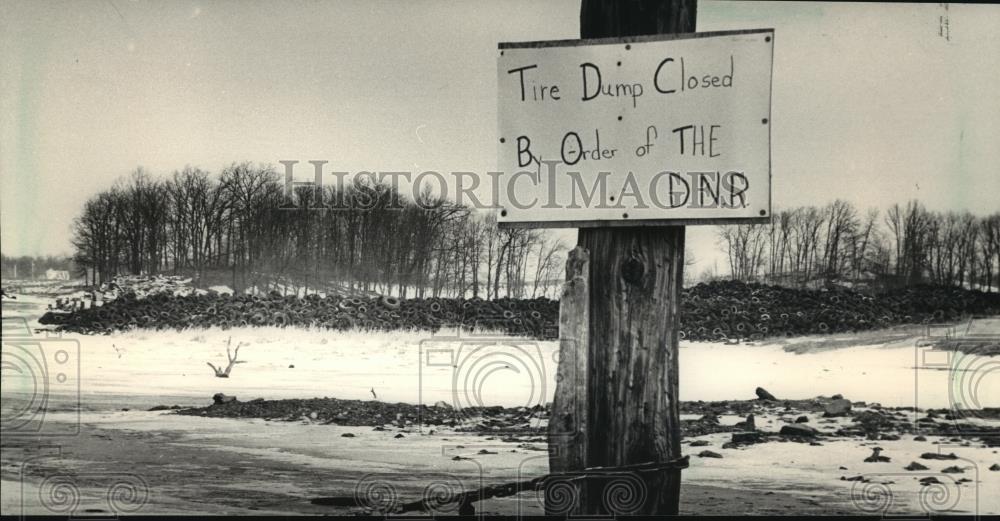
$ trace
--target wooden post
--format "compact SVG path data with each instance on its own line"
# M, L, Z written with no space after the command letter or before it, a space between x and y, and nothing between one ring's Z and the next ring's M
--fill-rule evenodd
M588 405L583 425L586 459L583 467L614 467L650 462L667 462L681 457L678 391L678 347L679 307L683 276L685 228L681 226L650 227L583 228L578 230L578 246L589 252L588 307L589 325L586 337L587 374L584 395L575 397ZM696 0L581 0L581 39L656 34L695 32ZM630 491L644 498L635 510L615 513L613 491L592 480L585 487L578 514L637 514L670 515L679 513L680 470L641 473L642 486ZM574 447L564 453L567 459L557 463L562 469L578 471Z
M588 372L589 302L589 252L578 245L568 253L566 265L566 281L561 295L559 322L560 347L556 381L557 382L548 429L550 472L556 476L549 484L559 483L559 487L572 487L556 490L546 489L546 515L566 515L583 513L577 500L585 495L581 482L560 482L558 474L571 474L587 467L587 405L589 401L587 376Z
M587 467L613 467L650 462L667 462L681 457L678 391L678 325L685 232L683 227L608 228L579 229L578 244L590 251L591 268L589 309L588 372ZM641 474L643 485L632 492L645 496L646 501L637 511L628 513L670 515L679 513L680 470ZM590 493L583 502L584 514L612 514L605 507L603 495ZM587 490L600 490L595 485Z

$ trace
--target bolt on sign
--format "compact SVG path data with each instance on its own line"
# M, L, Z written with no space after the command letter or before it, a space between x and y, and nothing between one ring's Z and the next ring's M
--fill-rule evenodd
M505 181L498 186L498 222L508 227L576 227L744 223L770 220L770 105L774 30L752 30L618 38L499 44L498 79L499 169Z

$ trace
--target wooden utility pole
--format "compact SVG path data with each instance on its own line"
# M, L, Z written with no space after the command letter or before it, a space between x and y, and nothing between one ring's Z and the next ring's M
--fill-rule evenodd
M559 381L550 432L573 425L580 426L579 436L559 438L550 461L555 472L580 472L583 468L606 467L616 468L650 462L668 462L681 458L678 389L678 345L679 309L683 277L685 230L683 226L634 226L579 228L577 253L589 261L586 278L587 297L587 329L573 364L585 355L587 374L575 376L585 382L584 394L575 398L584 401L585 418L572 418L573 409L563 397L573 382ZM697 0L581 0L581 35L583 39L695 32ZM608 478L589 478L576 490L580 496L572 514L678 514L681 477L679 468L642 473L622 472L641 479L641 487L632 480L621 480L621 484L640 497L640 504L628 512L615 512L614 492L607 487L614 482L614 471L609 471ZM567 275L577 277L586 264L577 258ZM570 364L560 363L560 374ZM561 317L561 327L568 321Z

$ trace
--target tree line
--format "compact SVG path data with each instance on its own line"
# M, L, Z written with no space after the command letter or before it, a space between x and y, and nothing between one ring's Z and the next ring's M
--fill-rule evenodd
M198 284L227 284L237 292L282 290L300 294L314 291L393 294L405 297L467 296L480 298L555 296L560 284L565 245L541 230L499 229L491 215L449 202L426 191L412 201L391 186L355 179L342 187L324 186L321 196L327 201L341 201L336 210L320 210L310 203L319 195L313 188L301 187L286 195L283 179L272 165L233 163L216 174L189 166L161 179L140 168L89 200L73 225L74 264L90 273L90 283L99 284L121 274L175 273L193 277Z
M61 256L9 256L0 254L0 272L4 279L38 279L45 278L47 270L67 271L72 273L74 269L72 259Z
M558 296L566 246L545 230L499 229L492 214L457 205L425 191L412 201L391 186L356 179L341 187L324 185L322 194L300 186L290 198L274 166L232 163L216 174L189 166L161 179L140 168L89 199L73 225L74 264L97 285L118 275L169 273L191 276L200 285L228 285L236 291L375 293L414 297L460 296L480 298ZM837 200L823 207L803 206L776 211L770 223L718 226L719 244L728 261L729 274L720 276L712 271L688 274L686 282L723 277L795 286L865 281L886 286L932 283L990 289L1000 285L1000 212L984 217L965 212L933 212L917 201L862 211L847 201ZM335 210L318 210L313 203L316 196L339 203ZM686 251L689 270L694 257Z
M985 216L976 216L969 212L934 212L915 200L902 205L894 204L883 213L876 208L862 212L849 202L837 200L823 207L803 206L781 210L774 214L771 223L719 226L718 232L719 243L727 257L731 277L737 280L766 282L797 286L819 283L865 282L883 286L899 286L926 283L962 286L990 291L1000 285L1000 212Z

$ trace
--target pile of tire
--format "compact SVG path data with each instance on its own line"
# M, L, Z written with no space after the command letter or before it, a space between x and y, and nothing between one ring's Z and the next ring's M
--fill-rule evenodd
M115 277L110 281L101 284L95 291L108 300L116 299L125 294L134 294L141 299L152 295L161 294L175 295L206 294L206 291L196 289L190 285L192 279L186 277L166 275L125 275Z
M254 326L296 326L342 330L415 330L435 332L445 327L542 339L558 338L559 302L548 298L483 300L479 299L432 298L401 299L393 297L323 297L312 295L302 298L274 293L265 296L213 294L174 295L163 293L140 298L133 293L127 293L103 305L64 313L47 313L39 322L56 325L58 330L83 333L105 333L136 328L165 329ZM689 341L726 341L856 332L899 325L955 322L971 316L1000 315L1000 294L945 287L917 286L875 295L845 289L807 290L729 281L700 284L684 290L679 337Z
M167 294L154 294L140 299L133 293L127 293L101 306L63 314L47 313L39 323L57 325L59 330L89 334L141 328L162 330L205 327L272 326L297 326L341 330L406 330L437 331L443 328L461 327L465 330L538 338L557 338L558 302L547 298L498 300L433 298L401 299L389 296L373 297L323 297L312 295L302 298L275 293L265 296L213 294L180 296Z
M805 290L730 281L702 283L684 290L680 335L682 339L712 341L740 340L856 332L907 324L927 324L952 322L972 316L1000 314L1000 295L951 287L917 286L875 295L844 289Z

